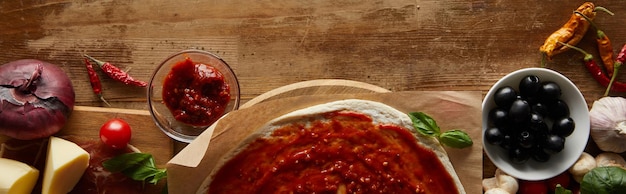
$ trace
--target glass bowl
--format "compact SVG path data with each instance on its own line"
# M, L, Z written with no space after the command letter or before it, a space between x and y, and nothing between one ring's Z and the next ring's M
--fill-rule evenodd
M566 77L555 71L545 68L525 68L513 72L505 76L495 83L488 92L485 97L482 104L482 118L483 146L486 154L497 167L506 173L517 178L525 180L544 180L555 176L569 169L578 159L586 147L590 131L590 123L588 107L586 102L583 96L575 84ZM519 92L519 82L527 75L536 75L542 81L551 81L557 83L561 89L561 95L560 99L567 103L569 107L570 117L575 121L575 128L573 133L565 138L565 145L562 151L551 156L547 162L538 162L532 159L522 164L514 163L509 159L507 151L499 146L488 143L485 139L485 132L490 126L488 119L490 110L496 107L494 100L494 95L498 88L506 86L510 86Z
M224 113L217 116L221 117L230 112L238 109L240 101L240 91L237 78L233 71L227 63L218 56L209 52L201 50L183 50L172 55L165 59L156 69L152 75L149 83L147 95L148 99L148 105L150 113L157 126L167 135L173 139L183 142L188 143L192 141L209 127L212 123L200 125L193 125L182 122L176 119L166 104L163 97L165 79L174 67L181 62L190 59L193 63L197 64L201 63L213 67L222 74L224 78L224 82L228 84L230 88L230 99L224 110ZM192 101L192 103L196 103L198 101ZM192 104L192 106L197 104Z

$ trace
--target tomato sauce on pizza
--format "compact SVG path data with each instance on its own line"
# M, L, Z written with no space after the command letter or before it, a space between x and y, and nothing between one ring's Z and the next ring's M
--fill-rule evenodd
M458 193L452 177L433 151L418 144L412 133L406 128L389 124L374 124L372 118L360 113L336 111L324 114L325 120L312 119L306 123L301 122L284 125L273 131L269 137L258 138L252 142L219 169L209 187L209 193L379 193Z

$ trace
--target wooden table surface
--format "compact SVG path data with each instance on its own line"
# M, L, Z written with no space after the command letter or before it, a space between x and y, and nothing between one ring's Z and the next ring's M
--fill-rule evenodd
M134 1L24 0L24 1L0 1L0 64L23 58L34 58L58 64L69 74L76 92L76 105L91 106L104 106L91 91L81 56L88 54L130 70L130 74L139 79L148 80L155 67L169 55L184 49L199 49L212 52L222 57L231 65L239 79L242 103L274 88L306 80L331 78L355 80L380 86L393 91L408 91L423 90L436 91L451 90L455 91L468 90L486 92L502 76L520 68L539 67L541 59L538 49L548 35L563 25L583 0L559 0L548 1L538 0L401 0L379 1L279 1L257 0L227 1L166 0ZM567 52L550 61L547 67L562 73L573 81L583 93L589 105L602 96L604 88L595 82L581 63L582 55L575 52ZM626 41L626 4L620 1L599 0L593 2L614 11L615 17L599 12L595 21L612 40L614 49L619 50ZM147 109L146 90L117 83L99 73L103 81L104 95L115 108ZM591 30L578 46L595 54L594 34ZM484 176L492 176L495 168L485 157ZM614 97L624 93L612 93ZM623 76L617 79L626 80Z

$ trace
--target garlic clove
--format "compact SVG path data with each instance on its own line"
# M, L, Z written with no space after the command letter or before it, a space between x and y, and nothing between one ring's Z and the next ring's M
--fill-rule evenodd
M518 182L516 178L509 175L499 169L496 169L494 176L495 177L487 178L483 179L482 182L483 191L487 191L484 193L488 193L499 194L499 193L514 194L518 192L519 186Z
M500 188L508 192L509 193L517 193L519 186L517 179L507 174L499 169L496 169L495 176L497 182L498 188Z
M487 191L483 194L513 194L515 193L510 193L503 189L499 188L492 188L494 189L485 190Z
M484 191L490 190L496 188L498 188L496 177L492 177L490 178L486 178L482 180L482 186Z
M620 97L604 97L592 103L594 104L589 112L590 120L590 135L601 151L620 153L626 151L626 98Z

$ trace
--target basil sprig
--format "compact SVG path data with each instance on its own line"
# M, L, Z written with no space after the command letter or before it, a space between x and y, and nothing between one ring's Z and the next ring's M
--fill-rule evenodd
M159 180L167 177L166 169L160 169L156 167L154 159L151 154L141 153L125 153L110 159L103 162L103 167L107 170L111 172L120 172L130 178L134 180L141 181L145 181L153 184L157 184Z
M427 136L436 138L444 145L455 148L464 148L474 145L472 140L467 133L461 130L449 130L442 133L440 128L434 119L428 115L422 112L413 112L408 114L412 121L414 126L417 130L420 133Z
M567 189L563 187L559 184L557 184L555 190L554 194L573 194L573 192L572 191Z

